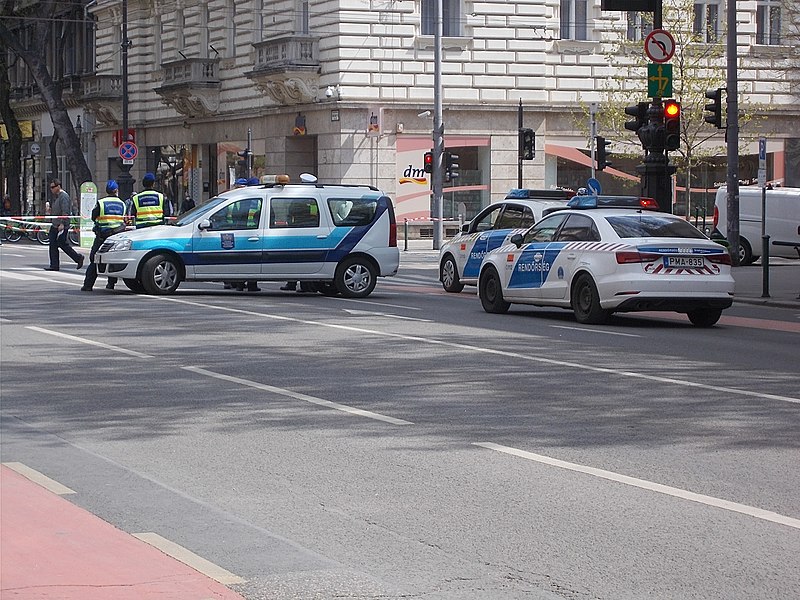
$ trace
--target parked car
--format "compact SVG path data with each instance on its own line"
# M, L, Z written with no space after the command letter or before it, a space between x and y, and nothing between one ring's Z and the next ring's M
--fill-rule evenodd
M395 275L399 265L395 214L391 200L378 189L365 185L302 183L277 183L233 189L180 216L174 225L162 225L124 232L110 237L97 252L95 260L99 274L121 278L130 289L155 294L173 293L182 281L290 281L311 282L321 293L357 298L365 297L373 291L378 277Z
M481 262L486 253L508 242L511 235L522 232L544 216L548 210L555 210L566 207L567 202L574 194L564 190L542 190L514 189L509 192L504 200L490 205L485 208L468 223L464 224L460 233L441 245L439 260L439 278L446 292L460 293L466 284L476 285Z
M770 236L769 256L791 258L800 258L800 188L782 188L766 189L766 234ZM739 187L739 261L741 265L747 265L757 260L762 254L762 189L758 187ZM727 187L723 186L717 190L714 212L714 230L712 237L727 237Z
M575 197L572 208L549 215L523 233L511 236L510 243L487 253L480 270L479 295L483 308L489 313L505 313L512 303L571 308L580 323L603 323L613 312L648 311L674 311L686 313L693 325L707 328L718 321L723 310L732 305L734 284L730 271L731 260L726 248L711 240L682 218L657 211L654 200L620 197L598 208L597 197Z

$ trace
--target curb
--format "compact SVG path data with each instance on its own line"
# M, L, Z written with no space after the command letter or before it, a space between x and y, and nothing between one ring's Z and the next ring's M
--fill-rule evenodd
M739 303L744 304L782 308L786 308L800 310L800 300L776 300L769 298L754 298L745 297L741 298L734 298L734 304Z

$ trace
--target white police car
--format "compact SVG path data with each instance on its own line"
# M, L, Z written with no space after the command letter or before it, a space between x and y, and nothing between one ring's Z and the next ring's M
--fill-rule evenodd
M373 291L378 276L395 276L399 265L396 224L392 202L385 194L371 186L310 183L288 184L288 176L278 176L275 183L230 190L184 214L172 225L162 225L129 231L109 237L96 254L95 262L101 275L121 278L130 290L154 294L173 293L182 281L309 281L323 294L359 298L367 296Z
M657 206L652 199L628 197L576 197L570 202L575 208L550 214L522 234L512 236L511 243L489 252L480 267L479 296L484 310L493 313L505 313L512 303L571 308L580 323L602 323L614 312L642 311L647 310L684 312L695 326L708 327L717 323L723 309L731 307L735 285L730 270L730 256L724 247L710 240L696 228L681 218L654 210ZM639 209L608 206L640 204Z
M485 208L468 223L463 225L461 233L442 245L439 258L439 278L446 292L460 293L466 284L477 285L480 264L487 252L508 243L513 234L522 232L544 216L548 210L564 208L572 193L562 190L542 190L514 189L509 192L504 200L490 205Z

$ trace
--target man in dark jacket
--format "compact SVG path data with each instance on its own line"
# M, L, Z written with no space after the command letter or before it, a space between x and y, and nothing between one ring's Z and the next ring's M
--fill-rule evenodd
M50 190L55 199L51 204L51 214L57 217L51 223L49 234L49 266L44 270L55 271L60 270L59 248L65 252L77 265L77 269L83 268L84 256L75 251L71 246L68 239L69 230L71 225L70 218L72 211L72 205L69 195L61 188L61 182L57 179L53 179L50 184Z

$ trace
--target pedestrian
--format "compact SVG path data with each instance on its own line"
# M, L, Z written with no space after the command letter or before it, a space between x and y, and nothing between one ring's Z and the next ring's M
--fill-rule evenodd
M143 191L133 195L131 201L129 208L129 213L133 218L136 229L156 225L160 225L164 223L164 218L171 216L170 204L165 199L163 194L153 189L155 182L155 177L153 173L149 172L144 175L142 181Z
M97 267L94 262L95 256L100 247L110 235L124 231L126 227L124 219L125 209L125 204L118 196L119 188L117 182L112 179L106 183L106 197L99 199L90 216L95 224L93 228L95 238L89 256L90 263L87 269L83 285L80 291L91 291L97 278ZM117 281L117 277L109 277L105 288L113 290Z
M70 226L71 200L69 196L61 187L61 182L57 179L53 179L50 183L50 190L54 197L50 210L56 215L51 224L49 232L49 256L50 264L45 270L57 272L60 268L59 247L77 264L77 270L83 267L85 257L73 249L69 243L68 236Z
M187 212L195 207L196 205L194 201L191 197L187 195L181 205L180 210L181 214Z

